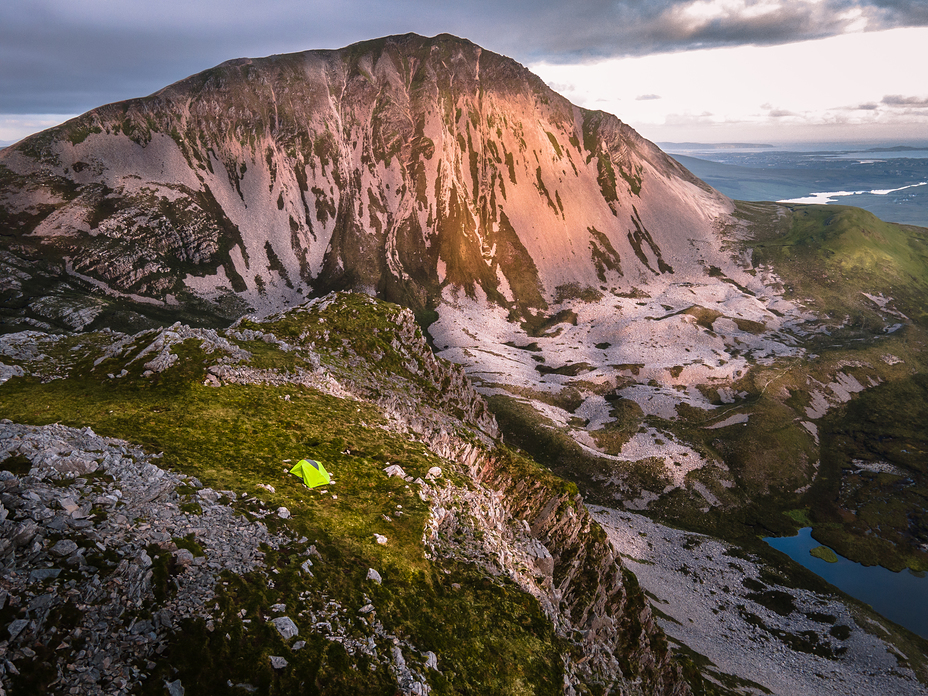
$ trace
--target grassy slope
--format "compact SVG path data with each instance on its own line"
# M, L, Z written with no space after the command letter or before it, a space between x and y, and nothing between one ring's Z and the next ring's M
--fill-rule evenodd
M755 263L771 263L791 286L786 297L813 298L816 309L839 319L843 313L863 328L872 328L874 304L859 294L864 291L893 298L895 307L917 323L928 324L928 311L924 299L928 293L928 229L883 222L863 209L840 206L788 205L781 209L786 212L784 223L788 231L779 235L770 229L753 244ZM743 204L742 210L763 210L762 206Z
M42 383L34 378L14 379L0 386L0 414L17 422L40 424L57 422L140 443L152 452L164 451L164 465L200 478L206 485L262 498L270 510L286 505L293 515L285 522L267 516L269 526L285 525L294 539L304 536L309 540L267 555L278 571L272 586L262 575L226 579L229 586L220 587L215 631L207 631L202 621L189 622L147 682L153 693L161 693L162 678L182 678L185 687L203 693L226 693L226 681L254 683L262 693L391 694L396 684L385 668L349 656L338 644L313 637L299 610L321 610L328 598L348 607L349 632L363 636L368 630L354 613L371 598L386 629L440 655L441 674L429 674L436 693L560 693L562 681L561 646L537 602L504 579L488 577L471 566L428 561L420 544L428 506L403 482L381 472L388 462L399 464L412 476L423 476L430 466L445 465L421 445L381 429L382 417L370 404L340 399L299 387L239 386L203 387L205 355L189 341L178 348L182 361L153 380L132 374L115 383L104 376L111 367L107 362L92 372L88 363L75 367L76 377ZM269 605L284 601L309 645L292 655L270 626L258 620L246 629L236 612L245 607L249 616L270 615ZM337 482L330 489L338 498L307 490L285 472L285 460L313 456L325 462ZM313 580L298 572L307 543L314 543L324 558L313 565ZM267 654L286 655L292 666L281 676L268 667ZM364 580L369 567L377 568L385 580L380 587ZM267 347L264 361L287 361L291 357ZM373 533L387 535L389 544L377 545ZM258 483L273 484L276 494L257 488ZM242 504L243 512L259 510ZM396 517L398 504L406 514Z

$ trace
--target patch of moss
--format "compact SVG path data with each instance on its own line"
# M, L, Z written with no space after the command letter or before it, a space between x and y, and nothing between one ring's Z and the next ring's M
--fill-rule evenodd
M926 457L928 442L924 424L928 418L928 375L917 374L900 380L889 381L866 391L840 409L827 416L820 430L822 461L819 475L807 497L813 520L813 536L847 558L868 565L879 564L894 570L910 567L914 570L928 570L928 555L919 549L928 539L928 467ZM898 474L847 467L854 460L865 462L888 462Z
M32 462L22 454L9 456L0 463L0 470L6 471L19 476L23 476L28 474L32 466Z
M89 125L83 122L78 122L68 128L67 137L73 146L82 143L89 135L103 133L102 129L96 124Z
M172 540L177 547L185 549L191 552L194 557L202 557L206 555L201 546L197 541L194 534L190 533L184 537L174 537Z
M533 315L529 313L522 323L522 327L530 337L542 337L550 335L557 335L557 333L549 333L550 330L558 324L567 323L576 326L578 318L575 312L569 309L564 309L551 316L547 316L542 312Z
M928 322L928 313L922 300L928 290L928 232L920 228L883 222L867 211L844 206L786 205L755 205L748 214L759 220L755 241L750 244L754 252L754 264L774 263L787 285L786 297L813 298L818 311L858 328L882 327L888 319L883 317L874 303L860 293L865 292L890 298L894 307L921 324ZM765 224L761 221L765 215L778 221ZM854 288L858 292L847 292L847 288Z
M555 303L557 304L569 300L577 299L587 303L600 301L603 297L602 293L594 288L590 287L582 287L577 283L569 283L558 286L555 290Z
M825 546L820 545L814 548L809 551L810 555L830 563L837 563L838 558L834 551Z
M812 526L812 522L809 516L809 511L806 509L795 509L793 510L788 510L783 513L792 520L802 527L808 527Z
M592 371L596 368L588 363L583 362L562 365L557 367L552 367L545 365L536 365L535 368L541 375L550 374L554 374L573 377L583 373Z

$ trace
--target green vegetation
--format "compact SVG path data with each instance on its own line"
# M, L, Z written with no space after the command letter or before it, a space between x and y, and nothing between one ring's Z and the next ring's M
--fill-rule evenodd
M838 557L833 550L825 546L821 545L814 548L809 551L810 555L830 563L837 563Z
M915 570L928 570L928 555L921 548L928 540L928 438L924 425L928 416L928 374L922 373L898 380L888 381L863 393L825 419L822 430L822 468L808 498L814 522L813 536L850 559L869 565L878 564L897 571L907 566ZM854 461L879 467L874 470L847 466Z
M632 400L623 398L610 399L610 415L613 420L607 423L603 428L590 432L599 448L606 453L616 455L620 453L622 447L638 430L644 418L644 414L640 406Z
M557 159L561 159L563 155L561 148L554 134L546 130L545 132L554 149Z
M98 134L103 132L99 125L89 125L81 121L69 125L67 135L68 139L73 145L77 145L83 142L90 134Z
M928 233L925 229L883 222L863 209L840 206L790 205L778 207L786 213L785 220L767 223L767 232L761 231L760 238L751 244L754 251L754 263L773 263L787 282L786 297L811 298L816 310L839 321L847 315L851 328L862 330L880 329L886 320L873 302L863 296L862 291L891 300L889 305L923 326L928 322L928 313L924 300L928 290ZM763 217L763 204L739 204L743 216ZM848 292L848 288L861 289L857 292Z

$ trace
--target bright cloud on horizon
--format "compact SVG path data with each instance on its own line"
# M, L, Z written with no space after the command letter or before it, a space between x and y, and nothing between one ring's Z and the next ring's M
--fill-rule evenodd
M15 115L0 115L0 147L17 141L29 135L62 123L79 114L17 114Z
M750 139L772 141L914 138L928 141L928 81L920 68L928 57L928 28L916 28L852 34L779 46L719 48L606 60L595 64L557 65L541 63L528 66L555 89L579 106L611 112L652 140L700 140L718 142Z

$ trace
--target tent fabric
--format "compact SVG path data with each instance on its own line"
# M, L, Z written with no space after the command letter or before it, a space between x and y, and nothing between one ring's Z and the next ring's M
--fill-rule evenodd
M321 463L314 460L301 459L290 471L290 473L301 478L306 485L311 488L326 485L330 483L330 475Z

